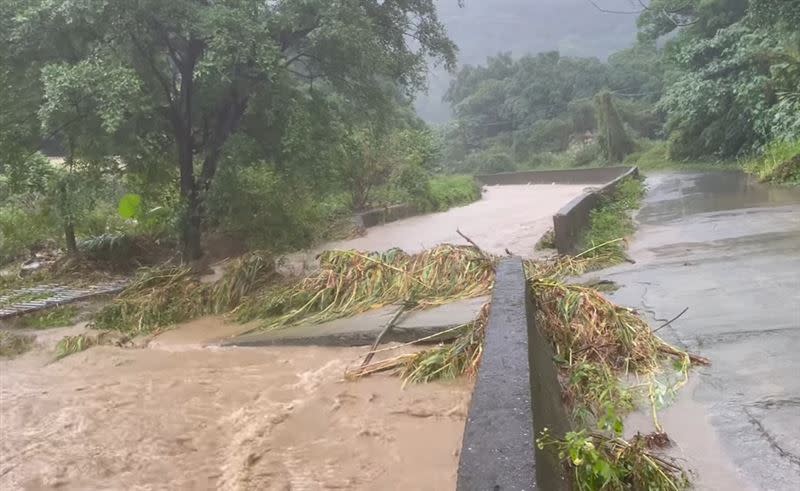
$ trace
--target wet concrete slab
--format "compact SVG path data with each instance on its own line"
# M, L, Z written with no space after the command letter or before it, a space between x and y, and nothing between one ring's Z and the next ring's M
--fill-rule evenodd
M316 324L301 325L268 332L255 332L235 337L220 343L224 346L265 346L284 345L351 346L362 346L371 345L397 312L399 306L387 306L352 317ZM491 299L487 296L458 301L428 309L411 311L403 314L395 326L384 338L383 342L411 342L425 337L443 333L430 341L438 341L455 338L457 331L445 332L455 327L472 322L478 315L482 306Z
M647 312L656 327L688 307L687 313L659 332L668 340L711 359L712 366L696 371L699 383L689 391L688 398L702 407L722 449L718 458L695 463L703 489L722 489L702 475L715 476L731 465L742 478L741 489L795 489L800 478L800 296L800 190L761 184L739 172L661 174L647 179L650 190L637 219L641 225L631 244L630 255L638 262L602 272L602 277L622 285L612 296L615 301ZM705 446L701 436L677 442L688 456Z

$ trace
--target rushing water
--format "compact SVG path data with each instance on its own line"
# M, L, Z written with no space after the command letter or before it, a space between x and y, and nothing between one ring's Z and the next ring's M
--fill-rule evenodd
M366 348L201 348L203 339L231 331L219 318L206 318L182 327L162 341L158 348L128 349L97 347L51 364L51 345L18 359L0 361L0 489L250 489L254 490L383 489L454 489L458 457L471 387L470 380L419 385L402 389L398 379L384 374L354 382L343 381L344 368L363 359Z

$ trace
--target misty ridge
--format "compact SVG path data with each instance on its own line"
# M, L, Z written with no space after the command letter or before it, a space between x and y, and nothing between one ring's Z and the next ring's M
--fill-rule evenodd
M510 52L515 59L524 55L557 50L562 56L593 57L604 60L612 53L631 46L636 38L636 14L615 14L601 12L587 0L465 0L463 7L459 7L457 0L437 0L439 16L447 28L449 36L459 46L458 65L485 65L487 57ZM451 118L450 106L442 100L453 77L440 67L431 67L428 92L418 94L415 105L418 115L431 124L443 123ZM637 11L634 0L598 0L597 4L607 10Z

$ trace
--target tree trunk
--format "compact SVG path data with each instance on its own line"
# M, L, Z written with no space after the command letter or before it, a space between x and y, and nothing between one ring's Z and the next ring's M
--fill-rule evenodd
M59 190L61 194L61 203L62 209L67 210L64 214L63 219L63 225L66 249L69 255L76 255L78 252L73 217L70 212L70 192L66 180L62 179L60 183ZM71 175L74 171L74 145L72 137L68 137L66 164L68 174Z
M184 260L193 261L201 258L203 254L201 243L202 234L201 229L202 222L201 201L194 178L192 142L190 136L177 132L177 141L179 158L180 180L180 188L184 209L182 232L182 243Z
M176 109L173 105L173 124L175 131L179 162L180 178L180 189L185 211L182 234L182 241L184 260L192 261L200 259L203 254L201 243L202 230L201 232L202 219L201 196L194 175L194 150L192 129L193 125L192 111L193 99L193 81L195 65L201 46L197 40L190 40L184 58L178 63L181 75L181 83L179 105Z
M186 214L183 233L183 250L185 258L192 261L200 259L203 255L201 240L202 238L202 203L196 191L189 195L186 204Z
M64 222L64 231L66 247L68 254L72 255L76 255L78 251L75 233L74 225L71 219L66 219Z

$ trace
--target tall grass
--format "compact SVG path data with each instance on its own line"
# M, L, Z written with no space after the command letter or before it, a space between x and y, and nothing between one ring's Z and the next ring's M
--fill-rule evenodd
M791 141L787 140L778 140L767 146L762 155L743 161L743 168L748 172L757 176L763 181L800 185L800 139Z
M437 211L443 211L453 207L468 204L477 200L481 197L480 187L472 176L462 175L454 175L452 176L434 176L429 181L431 197Z
M721 159L711 156L703 158L676 160L669 156L669 145L667 141L659 140L640 139L636 142L639 149L624 159L624 165L637 166L642 170L659 171L702 171L725 170L735 170L740 166L736 161Z
M588 230L583 234L579 242L581 250L588 251L586 255L593 257L605 257L609 263L618 262L625 258L624 248L625 244L624 240L635 231L635 225L631 216L631 212L639 208L645 191L642 181L634 178L627 178L620 182L613 194L609 197L604 199L600 206L590 213L590 222Z

